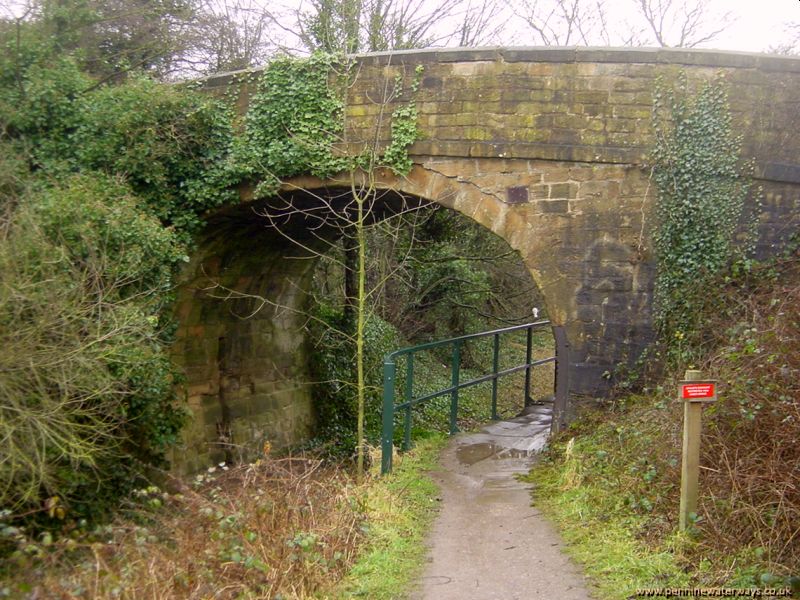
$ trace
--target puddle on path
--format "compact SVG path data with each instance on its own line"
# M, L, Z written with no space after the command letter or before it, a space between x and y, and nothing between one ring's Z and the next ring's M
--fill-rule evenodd
M477 600L522 598L529 599L590 600L580 575L561 551L561 542L550 525L531 507L530 484L518 477L527 473L537 454L546 444L549 432L550 406L534 406L510 421L498 421L485 425L480 432L458 434L442 455L442 470L434 474L441 487L441 508L429 540L431 549L430 560L418 590L409 597L415 600Z
M456 451L456 456L459 463L466 466L470 466L489 458L494 459L517 458L529 456L528 452L521 450L499 446L491 442L480 442L482 443L471 444L460 446Z
M463 465L470 466L492 456L496 450L495 444L488 442L466 445L458 447L456 454L458 461Z

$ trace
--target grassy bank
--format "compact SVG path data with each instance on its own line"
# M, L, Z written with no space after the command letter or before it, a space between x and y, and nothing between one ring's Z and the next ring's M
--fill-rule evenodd
M600 599L619 600L631 597L638 588L687 586L690 579L683 569L680 551L684 538L653 535L653 503L673 503L671 486L653 485L658 470L646 458L646 447L654 441L652 434L660 422L642 419L643 428L635 428L623 418L614 419L608 414L597 413L583 416L569 434L552 443L548 453L530 474L529 479L534 485L534 504L559 526L570 553L584 568L586 574L597 587ZM668 457L666 466L673 468L673 457Z
M438 454L448 439L442 434L418 441L413 451L406 454L395 465L392 474L369 485L365 491L364 500L368 523L366 549L359 557L347 578L331 593L331 597L340 598L360 597L377 600L402 598L425 561L424 537L437 512L437 488L426 472L435 468Z
M424 557L422 536L434 515L436 488L423 471L432 467L445 438L438 436L423 440L399 461L392 477L372 477L359 487L346 472L308 457L264 458L252 464L232 467L218 466L190 481L173 481L171 492L154 487L138 490L138 500L112 522L104 526L83 530L79 524L56 540L48 534L34 538L0 521L0 540L9 552L0 569L0 598L127 599L279 598L342 597L393 598L410 583Z
M686 349L693 356L703 356L692 365L719 382L719 401L704 409L698 513L687 533L677 534L683 406L676 398L680 369L642 396L620 394L600 407L586 409L568 431L555 440L530 477L535 486L535 503L560 525L574 555L599 587L600 598L626 599L638 588L670 587L793 588L800 592L800 413L800 261L795 255L720 281L720 293L707 301L702 328L691 333L697 345Z

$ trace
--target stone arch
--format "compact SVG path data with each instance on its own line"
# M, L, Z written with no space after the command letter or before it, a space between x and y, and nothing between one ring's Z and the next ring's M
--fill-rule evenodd
M314 411L308 367L310 352L304 331L309 300L307 295L316 260L314 252L323 248L314 237L308 237L308 252L295 245L274 230L259 212L271 200L254 200L251 185L240 186L241 203L223 208L208 216L204 230L197 240L197 248L181 277L176 304L178 328L172 355L186 375L185 389L192 415L181 449L172 455L176 470L192 473L218 461L250 456L266 440L279 447L305 441L313 431ZM519 251L525 236L519 234L524 224L500 199L469 183L417 165L407 178L380 171L374 181L376 192L387 194L386 203L400 196L418 202L434 202L464 215L506 240L513 249ZM350 188L350 179L301 177L286 181L278 195L335 194ZM290 237L302 237L299 224L291 225ZM541 272L528 269L535 284Z
M552 276L551 260L531 243L532 229L527 209L513 210L513 204L504 199L500 192L482 187L468 177L475 172L475 159L456 159L435 163L415 164L408 176L399 176L387 170L379 170L371 183L377 190L390 190L453 210L474 221L506 241L511 248L518 252L533 281L542 292L548 312L555 325L563 325L567 317L567 312L559 306L552 283L557 277ZM284 189L304 189L313 190L330 187L350 185L350 179L321 180L313 177L302 177L289 180L284 185ZM522 173L515 170L514 161L506 161L506 175L510 176L509 183L519 183ZM364 184L367 174L362 174L356 179L356 184ZM459 172L467 173L467 175L449 174ZM249 191L244 194L245 198L251 197Z
M308 285L314 265L296 252L288 258L281 239L267 229L253 212L251 203L222 209L210 217L188 265L184 268L176 298L177 331L173 351L174 362L185 374L183 385L192 416L184 430L182 444L173 454L172 464L180 472L195 472L217 462L236 458L239 443L244 443L249 455L258 442L268 440L279 446L300 442L311 433L313 418L309 392L305 386L307 354L298 303L303 302L299 290Z
M650 243L647 222L653 200L647 172L639 166L578 162L498 158L418 157L409 175L402 178L386 171L375 174L375 186L426 199L461 213L503 238L519 255L541 293L552 323L564 326L571 346L570 367L571 391L576 394L598 396L607 392L610 374L620 364L632 364L651 341L651 299L656 266L649 250ZM318 186L323 183L306 177L295 185Z
M391 114L398 102L415 101L421 138L408 149L415 164L407 178L379 172L372 174L379 187L435 202L464 214L501 236L519 253L543 295L552 321L565 327L571 346L571 390L588 395L604 394L608 381L601 376L623 362L635 360L652 339L651 320L654 261L650 251L653 195L646 164L654 140L652 124L653 94L659 79L674 80L684 70L693 87L721 72L732 85L731 108L742 128L744 155L755 159L755 175L765 192L759 227L758 256L769 256L783 247L797 228L800 200L799 136L792 135L800 123L795 101L800 87L800 58L678 49L480 48L375 53L356 57L358 76L348 89L344 138L337 149L355 155L367 148L385 147L391 136ZM232 360L220 348L220 315L185 285L180 292L177 310L181 321L175 359L187 370L189 394L200 410L218 411L211 401L221 389L241 405L231 405L255 433L260 429L243 399L251 388L266 412L282 409L269 399L289 397L290 389L270 389L267 381L236 379ZM187 268L187 280L198 279L198 264L214 269L214 250L238 237L243 254L255 244L274 259L281 256L280 244L244 222L253 186L241 186L242 206L227 208L210 217L204 248ZM294 286L275 284L276 280L302 283L308 261L263 260L250 254L238 260L234 248L215 257L226 277L291 300ZM302 355L302 343L290 334L297 326L286 312L273 314L275 325L266 318L255 326L241 325L241 343L260 344L272 336ZM246 113L253 90L252 77L228 73L204 79L201 89L210 94L236 94L239 115ZM413 98L407 94L387 100L386 88L399 77L408 83L421 66L425 73ZM287 182L283 189L349 185L349 181L300 178ZM302 389L301 380L289 377L299 363L275 357L276 366ZM194 420L195 436L214 433L213 421ZM300 431L306 426L307 412L294 415ZM236 300L247 307L248 298Z
M420 138L408 149L415 166L406 179L382 174L386 187L426 198L466 214L498 233L518 250L546 299L551 320L565 326L572 348L572 391L589 395L605 393L608 382L601 376L623 362L635 360L652 338L650 319L654 264L650 251L652 191L646 164L653 142L653 94L661 81L674 82L682 70L693 89L721 73L732 86L731 109L743 135L743 154L755 160L755 175L765 192L759 223L758 257L771 255L784 246L797 226L800 195L799 136L791 136L800 122L795 100L800 84L800 58L678 49L476 48L373 53L353 57L358 71L345 100L345 127L337 149L355 156L366 149L385 148L391 138L391 114L399 103L415 102ZM236 94L238 113L245 115L253 92L252 77L228 73L204 79L202 89L211 94ZM398 80L405 82L403 94L386 96ZM424 75L413 95L411 80L422 67ZM612 267L623 273L616 279L603 276Z

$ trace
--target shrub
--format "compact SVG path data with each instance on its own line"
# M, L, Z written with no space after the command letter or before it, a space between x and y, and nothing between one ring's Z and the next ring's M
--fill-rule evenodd
M0 412L0 504L19 513L41 510L47 497L62 508L50 515L96 516L133 483L132 479L141 469L140 462L159 463L167 444L174 439L182 421L182 411L173 405L171 366L164 349L165 332L158 315L171 282L171 266L184 255L173 234L136 208L136 199L120 184L104 177L79 176L62 185L30 192L3 224L0 253L0 394L4 399Z

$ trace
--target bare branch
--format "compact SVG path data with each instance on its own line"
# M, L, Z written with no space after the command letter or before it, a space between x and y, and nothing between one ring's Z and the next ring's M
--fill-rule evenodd
M779 54L800 54L800 22L791 22L784 25L784 39L778 43L772 45L767 48L768 52Z
M716 14L710 11L711 0L633 0L636 9L645 22L656 44L662 47L680 47L693 48L712 41L732 23L733 19L731 13Z
M523 21L535 36L534 43L548 46L589 45L600 43L608 43L610 36L608 31L605 0L547 0L543 2L538 0L524 0L520 3L505 0L508 4Z

